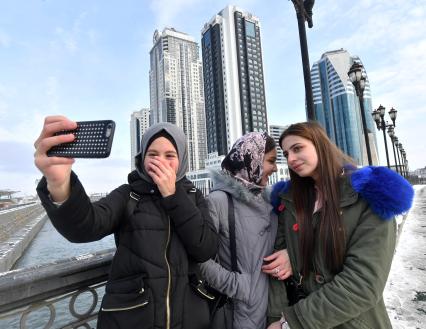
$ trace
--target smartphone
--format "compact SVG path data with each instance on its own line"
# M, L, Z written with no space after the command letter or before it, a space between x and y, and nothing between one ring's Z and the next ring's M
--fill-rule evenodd
M75 135L75 140L69 143L65 143L54 146L46 154L51 157L53 156L75 158L105 158L110 155L115 129L115 122L111 120L99 120L97 121L83 121L77 122L77 128L74 130L61 131L54 134L57 135L69 134L71 133Z

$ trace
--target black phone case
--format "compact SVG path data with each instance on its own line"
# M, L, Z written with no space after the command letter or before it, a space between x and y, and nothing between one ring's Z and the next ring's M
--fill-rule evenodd
M75 158L105 158L110 155L113 139L115 127L115 122L111 120L101 120L97 121L85 121L77 122L77 127L75 130L61 131L54 135L59 135L72 133L76 136L74 142L60 144L53 147L46 153L49 157L53 156Z

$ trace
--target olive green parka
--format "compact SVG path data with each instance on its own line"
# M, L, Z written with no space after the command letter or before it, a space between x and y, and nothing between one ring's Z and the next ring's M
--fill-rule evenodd
M412 186L400 176L385 168L377 167L366 167L341 179L340 192L340 213L346 233L346 251L342 271L335 275L328 271L321 253L320 242L316 239L314 255L314 265L315 271L302 279L303 291L309 295L292 306L288 306L285 286L283 281L271 279L269 296L268 315L271 320L278 320L283 313L291 329L323 329L330 328L347 329L351 328L364 329L392 328L383 299L383 293L391 266L396 240L396 226L395 215L406 211L411 207L413 192ZM275 249L278 250L287 248L293 272L297 277L301 266L299 250L298 231L294 206L291 196L291 184L286 182L274 188L272 203L279 214L278 231ZM318 236L321 209L312 216L315 236Z

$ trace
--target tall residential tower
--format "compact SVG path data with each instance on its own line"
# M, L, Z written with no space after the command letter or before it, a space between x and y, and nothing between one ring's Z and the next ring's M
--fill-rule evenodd
M234 6L228 6L212 18L202 29L202 45L204 80L206 119L208 153L226 154L236 139L247 132L256 131L267 131L267 121L260 28L259 19L251 14Z
M155 31L153 38L153 47L150 52L150 89L151 123L164 122L174 123L183 129L187 138L188 150L189 170L196 170L204 168L204 161L206 157L206 140L202 64L199 58L199 47L192 37L184 33L179 32L172 28L166 28L161 32Z
M323 54L320 60L314 63L311 72L314 102L315 115L317 119L325 129L328 135L336 144L341 150L353 158L360 165L368 164L365 142L362 126L360 104L352 83L348 77L348 72L352 64L356 61L361 62L359 58L355 56L351 56L346 50L341 49L334 51L330 51ZM370 85L365 70L366 82L364 93L364 107L373 164L378 165L378 160L377 145L374 122L371 115L372 107Z
M149 126L149 120L150 108L143 108L139 111L136 111L131 114L130 125L131 150L131 169L134 170L135 166L134 158L136 154L140 152L141 138L144 133Z
M279 139L281 135L288 127L288 124L287 126L277 125L271 125L273 124L269 125L269 135L275 140L276 144L277 158L277 162L276 160L277 165L287 165L287 160L284 156L283 152L280 145L279 144Z

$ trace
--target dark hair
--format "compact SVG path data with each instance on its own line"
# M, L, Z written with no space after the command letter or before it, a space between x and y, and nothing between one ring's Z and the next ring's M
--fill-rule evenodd
M265 133L266 137L265 152L265 154L271 151L276 148L276 143L274 139L274 138Z
M343 166L347 164L354 164L353 160L342 152L328 137L325 131L318 123L310 121L290 125L280 136L279 143L282 148L283 139L291 135L305 138L313 143L318 157L317 171L318 181L316 182L310 177L301 177L291 169L289 171L292 184L292 196L295 206L297 220L299 224L299 241L302 259L302 274L306 275L313 270L314 251L315 245L312 219L316 198L315 183L322 195L322 210L320 214L319 231L322 251L324 252L326 266L333 274L340 272L343 264L345 252L345 234L340 215L340 192L339 183Z

